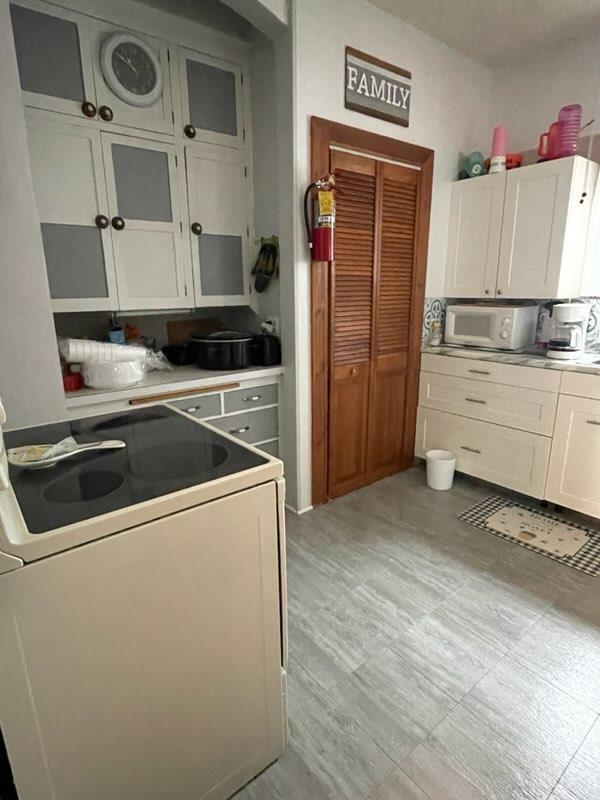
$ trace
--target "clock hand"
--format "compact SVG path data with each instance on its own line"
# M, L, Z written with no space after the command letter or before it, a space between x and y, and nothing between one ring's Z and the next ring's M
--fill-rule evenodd
M135 75L138 76L138 72L134 66L132 64L129 59L123 57L120 53L116 52L115 51L115 55L132 70Z

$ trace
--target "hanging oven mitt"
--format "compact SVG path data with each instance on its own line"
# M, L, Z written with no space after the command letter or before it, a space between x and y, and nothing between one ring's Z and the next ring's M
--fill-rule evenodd
M278 236L274 235L267 238L261 238L261 245L252 273L255 277L255 289L258 293L262 293L267 286L271 278L278 276L279 270L279 245Z

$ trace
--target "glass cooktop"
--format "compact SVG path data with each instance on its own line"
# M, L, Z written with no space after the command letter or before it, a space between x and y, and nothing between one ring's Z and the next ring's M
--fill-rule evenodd
M68 436L73 436L78 443L98 441L104 439L122 439L127 445L124 449L83 453L43 470L24 470L10 466L10 479L29 532L39 534L264 464L267 460L172 410L162 406L51 424L28 429L4 432L6 449L23 445L55 443Z

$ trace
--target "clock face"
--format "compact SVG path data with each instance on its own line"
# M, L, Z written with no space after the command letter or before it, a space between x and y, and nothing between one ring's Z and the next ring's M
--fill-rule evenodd
M149 106L157 102L162 93L162 85L161 64L151 47L144 41L127 33L116 33L109 36L103 43L100 58L101 66L106 82L114 94L127 104L140 107Z
M147 51L134 42L126 41L115 46L112 52L111 62L114 73L120 84L128 91L135 95L142 96L150 94L155 88L157 81L157 74L154 64Z

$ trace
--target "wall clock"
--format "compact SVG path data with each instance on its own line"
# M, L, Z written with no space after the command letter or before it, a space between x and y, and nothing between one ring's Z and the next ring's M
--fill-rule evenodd
M162 76L160 63L153 51L144 41L127 33L116 33L110 35L102 44L100 59L103 75L110 89L125 103L139 107L150 106L158 100L162 92Z

